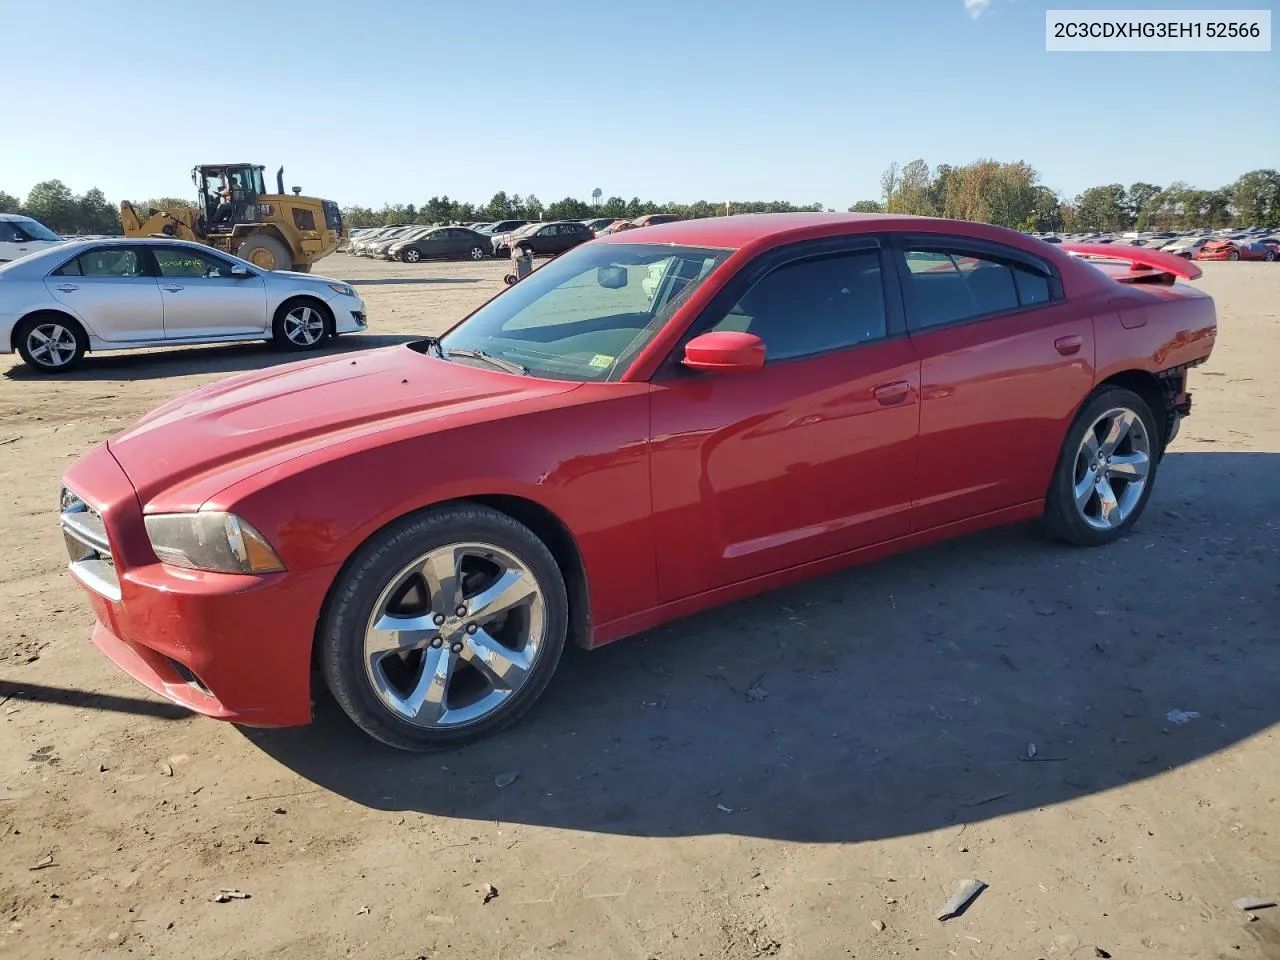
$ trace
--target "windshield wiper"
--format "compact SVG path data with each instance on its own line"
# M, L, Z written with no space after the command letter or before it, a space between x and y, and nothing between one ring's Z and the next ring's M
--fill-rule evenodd
M528 375L529 371L527 367L516 362L492 355L482 350L476 349L457 348L446 351L444 355L448 357L458 357L481 360L500 370L521 375Z

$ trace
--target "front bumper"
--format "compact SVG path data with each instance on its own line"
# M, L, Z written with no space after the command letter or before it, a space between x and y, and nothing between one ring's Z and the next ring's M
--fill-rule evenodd
M340 334L359 332L367 329L367 321L366 306L362 299L340 296L330 302L330 306L333 312L335 320L335 332Z
M120 589L117 600L80 581L96 617L92 640L116 664L149 689L197 713L255 726L288 726L308 723L311 716L311 652L317 618L336 567L254 576L231 575L183 570L158 563L145 536L142 511L127 477L103 444L71 466L63 482L102 516Z

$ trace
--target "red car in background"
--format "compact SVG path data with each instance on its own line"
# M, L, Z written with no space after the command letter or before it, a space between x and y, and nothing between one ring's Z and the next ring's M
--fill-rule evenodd
M1237 240L1210 241L1201 247L1196 256L1196 260L1230 260L1273 261L1277 255L1275 248L1261 241Z
M279 366L218 382L167 403L74 463L64 476L60 520L73 574L96 613L95 644L151 690L206 715L262 726L308 723L315 665L342 709L368 734L399 749L427 749L465 743L511 723L541 696L567 643L593 648L677 617L862 561L999 524L1036 519L1067 544L1101 547L1124 535L1144 512L1166 448L1190 408L1187 370L1209 357L1217 333L1214 301L1185 282L1201 272L1187 260L1139 247L1052 245L1001 227L947 220L879 215L775 214L675 222L578 246L494 297L439 338Z

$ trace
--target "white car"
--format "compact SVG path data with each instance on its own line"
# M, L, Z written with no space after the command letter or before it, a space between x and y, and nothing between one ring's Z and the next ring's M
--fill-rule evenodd
M316 349L330 336L363 330L367 325L364 303L348 283L310 274L263 270L243 260L196 243L155 239L68 241L0 267L0 351L18 351L29 367L44 373L62 373L76 364L85 352L159 346L269 340L286 350Z
M51 231L38 221L29 217L13 214L0 214L0 263L16 260L27 255L65 242L64 239Z

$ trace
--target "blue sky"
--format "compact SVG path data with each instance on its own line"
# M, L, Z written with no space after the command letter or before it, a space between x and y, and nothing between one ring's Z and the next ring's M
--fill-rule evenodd
M69 1L55 7L13 1L4 12L6 61L11 69L0 106L0 189L21 196L39 179L59 177L78 193L96 184L113 200L191 193L186 171L197 162L249 161L285 167L288 183L344 204L420 203L433 194L484 202L499 188L548 201L592 192L663 201L775 199L836 207L879 195L879 175L890 160L962 163L984 156L1032 162L1047 185L1071 195L1097 183L1184 180L1198 187L1218 187L1246 170L1280 165L1280 53L1047 53L1044 49L1044 9L1109 4L1002 0L648 0L639 3L531 0L196 3L169 0ZM1213 8L1213 0L1126 0L1123 8ZM1266 0L1231 0L1219 7L1273 9Z

